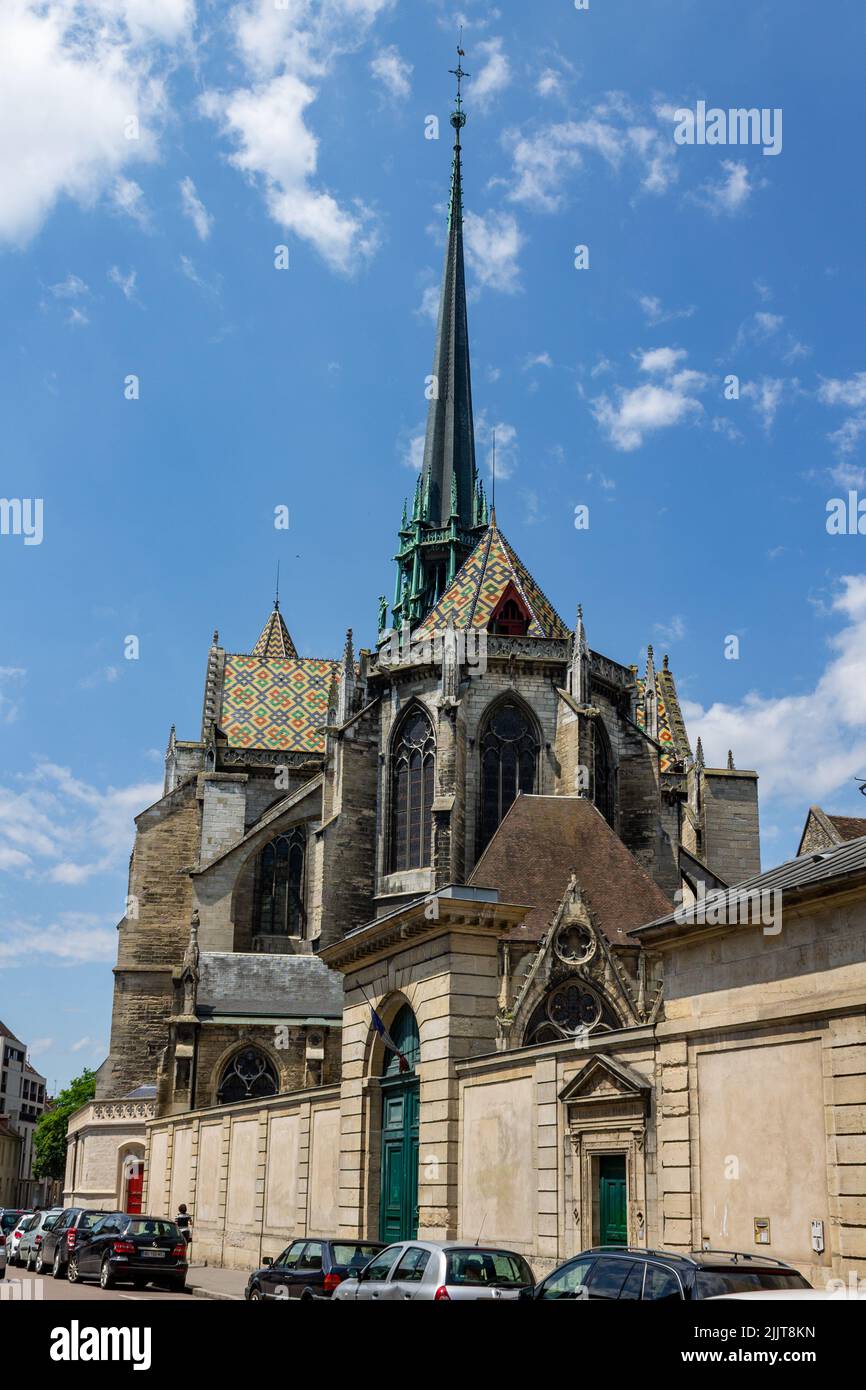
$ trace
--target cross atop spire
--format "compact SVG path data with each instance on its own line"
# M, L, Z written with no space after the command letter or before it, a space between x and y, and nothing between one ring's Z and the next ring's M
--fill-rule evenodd
M470 75L461 66L465 53L459 45L457 67L449 71L458 79L455 105L449 119L455 133L452 162L446 251L432 368L428 383L429 404L422 467L411 518L401 526L394 603L394 623L418 622L432 609L484 532L488 511L476 468L463 240L463 205L461 132L467 120L462 97L462 80Z

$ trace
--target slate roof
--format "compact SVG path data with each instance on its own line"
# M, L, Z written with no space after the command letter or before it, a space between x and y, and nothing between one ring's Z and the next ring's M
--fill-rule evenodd
M594 920L607 939L616 944L629 945L628 933L647 920L647 914L658 915L671 907L667 898L625 846L590 801L578 797L520 795L512 805L470 876L469 885L497 888L503 901L534 904L523 925L512 932L514 938L537 940L548 930L573 874Z
M846 880L856 878L866 872L866 835L833 848L815 853L804 853L774 868L745 880L731 887L722 895L711 895L721 909L718 915L729 917L734 923L739 919L738 905L759 894L773 891L796 892L824 883L841 890L847 886ZM673 911L631 930L638 936L641 932L675 923L677 918ZM687 931L691 926L686 908L681 910L685 919L680 925Z
M418 627L417 632L423 635L445 627L452 616L457 628L487 628L494 611L509 585L513 585L525 603L530 615L527 636L570 639L571 633L493 520L435 606Z
M853 817L847 816L828 815L828 819L834 827L842 841L848 842L866 835L866 818Z
M202 1018L211 1015L290 1019L341 1018L343 1009L343 976L329 969L315 954L270 954L225 952L202 952L200 959L200 978L197 996L197 1011Z
M264 658L254 655L226 655L218 726L231 747L303 752L322 754L325 747L324 725L327 721L329 691L332 678L339 672L339 661L314 658Z

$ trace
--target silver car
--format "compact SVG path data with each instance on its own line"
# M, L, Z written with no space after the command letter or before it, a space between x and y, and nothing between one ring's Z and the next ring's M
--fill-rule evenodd
M498 1299L515 1300L523 1289L531 1289L535 1282L533 1273L522 1255L496 1246L477 1246L464 1241L435 1242L422 1240L410 1240L390 1245L376 1256L354 1277L345 1279L334 1291L331 1298L341 1301L424 1301Z
M17 1258L19 1265L23 1264L28 1271L35 1269L38 1274L42 1272L42 1247L45 1231L51 1228L63 1214L63 1208L53 1208L35 1213L25 1225L18 1245Z

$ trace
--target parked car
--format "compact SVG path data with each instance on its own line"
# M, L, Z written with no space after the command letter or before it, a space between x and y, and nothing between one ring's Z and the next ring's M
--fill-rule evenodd
M746 1253L710 1250L681 1254L660 1250L623 1247L598 1247L583 1252L560 1266L538 1284L529 1296L537 1299L608 1300L633 1300L671 1302L708 1299L723 1295L764 1290L802 1290L812 1287L796 1269L782 1261Z
M24 1210L13 1214L15 1218L7 1235L7 1260L9 1266L14 1267L18 1264L18 1252L21 1238L25 1228L33 1214L32 1210Z
M382 1242L321 1237L295 1240L273 1261L266 1260L264 1266L250 1273L244 1296L250 1301L297 1299L305 1301L330 1297L337 1286L347 1278L355 1276L377 1253L385 1248Z
M37 1273L50 1268L54 1278L58 1279L66 1276L69 1254L97 1220L109 1214L104 1208L99 1210L77 1207L63 1209L61 1216L53 1226L45 1232L36 1264Z
M67 1278L73 1284L88 1279L97 1279L104 1290L124 1281L140 1289L152 1280L177 1291L185 1290L187 1270L187 1245L175 1222L162 1218L115 1212L101 1218L88 1230L80 1233L74 1248L69 1251Z
M7 1236L0 1226L0 1279L4 1279L6 1274L7 1258Z
M62 1215L63 1208L51 1208L35 1212L25 1225L18 1244L17 1255L18 1264L30 1271L37 1267L37 1272L41 1272L41 1264L37 1265L45 1235Z
M444 1242L413 1240L388 1245L354 1277L343 1280L331 1295L337 1301L399 1301L414 1300L427 1301L515 1299L525 1290L532 1290L535 1281L532 1271L522 1255L494 1246L478 1246L456 1241Z

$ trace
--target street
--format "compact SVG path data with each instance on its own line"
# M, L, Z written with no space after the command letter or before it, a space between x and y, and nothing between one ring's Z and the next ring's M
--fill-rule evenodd
M23 1269L9 1269L5 1280L0 1281L0 1302L31 1301L58 1302L109 1301L176 1301L190 1304L200 1302L189 1294L173 1292L151 1286L143 1290L135 1290L130 1287L124 1287L103 1291L97 1282L70 1284L67 1279L56 1280L51 1277L38 1276Z

